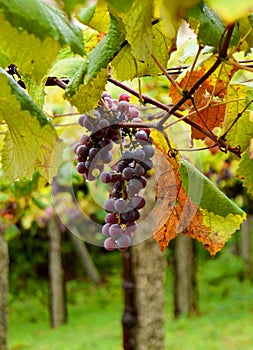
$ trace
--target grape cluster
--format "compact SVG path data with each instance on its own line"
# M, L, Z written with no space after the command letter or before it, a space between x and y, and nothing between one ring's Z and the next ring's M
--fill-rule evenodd
M136 221L140 218L140 211L146 204L145 198L139 193L146 187L147 183L146 175L148 171L152 169L153 165L152 158L154 154L154 148L152 145L152 140L149 128L127 126L128 121L135 124L142 123L139 109L135 106L130 104L130 96L126 94L121 94L118 101L113 100L109 94L104 92L98 107L94 111L94 116L86 115L79 116L79 124L91 132L82 136L79 142L74 145L74 151L77 157L77 171L84 176L89 182L95 179L99 176L101 182L110 185L110 194L103 207L107 214L105 217L105 223L102 229L102 233L106 238L104 242L104 247L108 250L118 249L122 251L128 248L131 244L134 232L136 231L137 225ZM118 144L120 149L121 157L119 161L111 166L112 171L105 171L103 166L112 162L113 157L111 152L113 148L114 144ZM118 124L124 122L124 126Z

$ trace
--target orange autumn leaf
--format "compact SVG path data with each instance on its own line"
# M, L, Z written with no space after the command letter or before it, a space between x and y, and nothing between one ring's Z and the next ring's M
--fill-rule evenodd
M200 69L195 71L190 74L190 72L188 72L178 85L183 89L185 89L187 83L187 90L190 90L204 74L205 72L205 68L203 67ZM193 96L195 100L195 102L198 106L198 102L203 100L203 97L207 96L206 95L206 91L211 88L209 85L208 81L205 81L197 90L194 94ZM182 97L182 95L176 90L174 86L171 85L169 94L172 99L173 104L176 104ZM184 103L183 107L188 107L192 106L192 104L191 100L188 100Z
M200 126L205 129L207 129L211 131L216 127L218 127L223 123L225 115L226 109L226 105L224 104L217 104L217 102L213 101L212 101L208 108L205 109L201 111L201 109L193 115L190 119L192 120ZM192 127L192 138L205 140L205 135L196 129ZM193 109L192 107L191 112L195 111L194 107Z
M171 158L167 155L168 151L161 142L161 137L157 133L152 135L157 151L155 157L156 168L160 175L158 179L156 191L156 199L157 203L154 215L157 218L154 224L153 231L153 236L158 243L162 252L166 248L171 240L177 237L179 233L187 234L189 237L198 239L210 253L213 257L225 244L219 236L211 235L211 231L209 227L204 224L202 210L189 199L180 179L179 166L179 158Z

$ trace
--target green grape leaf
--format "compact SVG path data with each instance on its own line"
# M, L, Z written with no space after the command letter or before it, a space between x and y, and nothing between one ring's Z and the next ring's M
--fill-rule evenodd
M253 136L253 125L252 112L246 110L235 123L235 121L238 116L244 110L245 106L245 101L249 95L248 87L241 85L231 85L228 89L228 100L236 102L227 103L226 117L225 122L223 127L223 131L230 130L226 135L226 139L232 147L240 146L242 153L248 148L250 141ZM231 125L233 127L230 129Z
M56 61L56 62L51 68L48 74L49 77L56 77L60 79L65 78L69 79L69 80L73 78L74 74L75 75L79 68L86 64L86 59L79 57L70 57L68 58L63 59Z
M6 19L11 25L19 30L21 28L29 33L34 35L42 41L49 37L53 38L57 42L62 46L67 45L71 47L72 51L83 56L85 54L81 29L69 22L60 11L52 7L41 1L37 0L29 1L31 0L18 0L12 1L4 0L0 0L0 7Z
M85 5L87 1L85 0L56 0L60 7L61 8L67 13L70 18L73 11L74 12L76 8L81 7L79 6Z
M233 202L222 192L207 178L195 168L195 167L185 160L181 160L180 168L179 169L181 181L190 202L198 207L196 214L191 223L191 228L187 234L191 237L196 238L204 244L205 248L209 250L212 255L215 255L231 237L234 232L240 228L242 221L246 219L246 213Z
M128 12L130 9L134 1L135 0L120 0L122 1L114 0L107 0L108 3L110 7L112 7L115 11L120 12Z
M119 20L112 16L111 17L111 22L107 34L90 53L88 56L89 62L86 80L88 82L94 77L96 76L99 71L103 68L107 68L108 64L113 58L116 53L120 50L120 45L122 41L120 31Z
M99 32L104 32L105 34L108 30L108 27L110 23L110 17L107 4L105 0L99 0L94 4L87 8L80 10L79 15L79 20L84 24L94 29Z
M131 80L136 77L141 77L145 75L149 75L154 76L160 73L160 69L150 56L145 63L140 62L135 60L134 56L132 54L130 45L126 45L117 55L111 62L112 69L111 73L114 78L120 80ZM171 44L171 40L166 34L165 29L162 23L158 23L152 27L152 42L152 51L155 56L162 65L166 67L169 56L169 53Z
M9 63L14 63L17 65L19 73L22 77L25 73L32 78L35 82L39 83L55 59L60 48L60 44L48 36L43 42L38 38L31 34L23 30L19 30L11 26L9 22L5 20L3 15L0 11L0 49L9 59ZM9 44L11 39L11 45Z
M228 23L231 23L238 19L242 17L246 17L248 15L253 12L253 5L252 1L246 0L240 0L239 4L237 0L206 0L206 2L212 9L217 15L219 17L223 20Z
M0 101L0 119L4 119L8 126L8 130L5 135L2 150L2 159L3 175L11 180L27 178L32 178L35 168L47 179L50 180L51 156L58 140L57 134L52 126L48 121L46 117L22 88L2 69L0 69L0 82L1 86Z
M77 108L80 113L84 113L89 111L96 107L101 97L101 93L104 91L108 76L107 75L107 69L102 69L97 75L97 76L89 80L89 82L86 81L85 77L87 73L87 64L85 61L76 72L72 79L70 81L67 87L65 94L66 99L73 105Z
M243 179L243 186L246 187L248 192L252 195L253 195L253 147L253 140L251 140L251 144L249 149L248 152L243 153L240 162L239 161L237 172L239 176Z
M209 213L213 213L215 215L226 218L229 214L234 215L244 216L244 212L233 202L221 191L205 176L191 164L185 160L181 160L181 164L179 170L182 183L186 190L187 195L194 204L198 205L201 209L205 210Z
M122 20L125 26L126 34L126 38L131 47L132 53L134 57L137 61L146 61L150 55L152 50L152 22L153 4L153 0L148 0L144 1L134 0L132 5L129 11L127 12L118 13L118 15Z
M220 39L225 28L225 26L222 22L208 6L203 2L202 3L189 9L186 14L185 18L196 32L199 44L203 45L207 45L211 46L218 47Z

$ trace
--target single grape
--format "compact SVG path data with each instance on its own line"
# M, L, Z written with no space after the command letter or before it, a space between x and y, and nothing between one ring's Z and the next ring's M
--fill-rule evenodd
M135 221L135 212L136 211L133 210L129 211L124 213L123 212L121 216L123 220L127 222L131 222Z
M118 224L112 224L109 229L109 234L112 238L117 239L123 232L123 231L122 227Z
M154 156L155 150L153 146L149 144L143 146L143 151L145 152L146 158L152 158Z
M127 187L127 191L130 191L131 193L138 194L139 191L143 189L142 180L141 178L131 178L129 182Z
M88 117L84 114L80 116L78 120L78 121L81 127L82 126L83 128L84 124L84 123L87 118Z
M127 115L129 119L139 118L140 112L137 108L133 107L130 107L128 111Z
M134 173L134 169L130 167L126 167L122 172L122 177L127 180L131 179L133 177Z
M145 131L144 130L140 130L136 132L135 136L136 140L146 141L148 137Z
M117 108L119 112L126 113L129 111L129 103L126 101L123 100L119 102Z
M146 171L141 164L137 163L135 166L134 171L134 175L138 177L142 176L146 174Z
M145 206L146 202L144 198L145 197L143 197L139 195L135 195L132 199L132 203L134 208L137 209L141 209Z
M103 207L106 212L113 213L115 211L114 206L115 200L111 198L109 199L107 199L104 203Z
M116 200L114 204L115 211L119 213L122 213L126 211L127 207L127 202L122 198L120 198Z
M89 152L89 148L88 147L84 145L80 145L77 150L76 152L78 156L83 157L81 158L85 158L87 157Z
M105 223L107 224L103 225L102 230L102 234L107 237L111 236L109 234L109 229L111 226L111 224L109 223Z
M99 151L99 149L94 147L90 149L88 155L90 160L94 158L97 154Z
M131 240L129 236L124 234L121 234L116 241L117 248L121 251L123 251L127 249L131 244Z
M84 174L88 172L88 170L85 166L85 163L83 162L79 163L78 163L76 167L77 171L81 174Z
M135 149L133 152L133 158L137 160L143 161L145 158L145 153L143 149Z
M77 153L78 148L83 144L80 142L78 142L76 143L72 146L73 153L74 152L76 155Z
M109 251L112 251L116 249L117 247L116 242L110 237L108 238L104 241L104 248Z
M102 172L100 176L100 181L103 183L110 183L112 179L112 174L108 172Z
M116 224L118 222L117 217L118 216L114 213L108 213L105 217L105 222L111 224Z
M124 93L122 93L119 97L119 101L124 101L129 102L130 100L130 96L128 94Z

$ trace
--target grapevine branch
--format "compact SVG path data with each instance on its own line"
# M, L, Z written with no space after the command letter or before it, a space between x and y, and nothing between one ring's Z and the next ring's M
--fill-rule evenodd
M191 89L183 91L183 97L172 107L171 107L146 95L141 94L137 91L123 83L109 76L107 81L121 88L140 99L141 97L143 104L150 104L159 108L167 112L163 118L159 122L155 123L132 124L127 123L127 127L143 127L154 128L160 131L164 131L164 124L172 114L180 120L182 120L193 128L199 131L204 135L214 141L215 144L224 152L230 151L240 157L241 152L239 147L232 147L228 144L226 142L224 138L219 138L210 131L204 128L187 117L181 114L178 110L188 99L193 100L193 95L197 90L214 72L227 57L227 52L234 28L233 24L227 27L221 40L219 52L217 59L208 71L195 83ZM68 84L56 78L49 78L45 85L57 85L65 90ZM126 126L126 123L121 123L120 126ZM180 67L180 71L186 67Z

